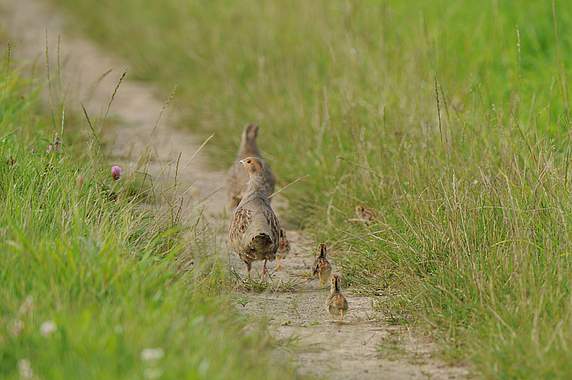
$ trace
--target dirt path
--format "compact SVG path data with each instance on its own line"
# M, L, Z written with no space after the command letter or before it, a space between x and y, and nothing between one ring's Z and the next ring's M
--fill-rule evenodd
M319 288L317 281L307 279L313 259L315 244L298 231L287 231L293 249L284 264L285 270L275 273L269 289L261 293L236 291L237 307L241 312L257 317L266 316L269 320L271 333L281 339L295 338L293 358L297 362L300 374L309 374L331 379L452 379L466 377L466 369L448 367L431 357L434 349L431 344L413 336L401 328L390 326L383 322L383 316L375 312L370 299L347 293L350 309L346 323L340 324L330 322L324 306L327 290ZM213 229L217 232L217 244L224 245L228 218L224 185L224 173L208 169L203 151L193 157L201 142L186 132L173 128L172 117L164 117L156 129L157 121L164 107L164 102L156 96L152 87L129 80L128 75L121 85L112 105L110 115L119 120L119 125L110 137L110 156L129 171L142 170L140 156L150 153L152 158L147 170L160 190L183 198L186 207L203 208ZM65 83L69 83L69 102L75 112L81 113L80 103L84 104L91 115L103 115L111 95L121 75L128 67L86 40L64 34L62 17L42 0L0 0L0 17L2 24L12 39L16 56L26 60L36 61L39 67L45 66L46 29L49 51L56 52L60 35L64 65ZM244 266L236 257L230 257L231 266L244 275ZM177 187L172 186L178 161ZM114 71L102 78L110 68Z

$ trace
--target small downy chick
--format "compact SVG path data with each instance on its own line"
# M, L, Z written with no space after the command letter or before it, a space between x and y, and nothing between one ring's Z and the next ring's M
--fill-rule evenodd
M47 153L53 153L53 152L57 153L61 153L62 147L62 142L58 135L56 136L53 142L49 144L48 145L46 152Z
M363 223L368 224L375 222L377 218L377 212L374 210L363 205L357 205L355 208L355 212L357 220Z
M331 286L330 295L327 302L327 307L330 314L335 318L339 318L339 320L343 320L346 313L348 309L348 303L345 297L341 292L341 279L339 275L335 274L331 278Z
M317 275L320 281L320 286L324 286L329 279L332 271L331 265L327 259L327 249L325 244L321 242L320 247L320 251L319 255L315 258L313 274L315 276Z
M279 236L280 236L279 247L278 249L277 260L276 270L281 270L282 266L281 265L282 260L287 256L290 251L290 245L289 241L286 236L285 230L281 228Z

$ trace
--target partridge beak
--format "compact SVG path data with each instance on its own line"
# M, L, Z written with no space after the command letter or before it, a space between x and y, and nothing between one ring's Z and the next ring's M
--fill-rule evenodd
M239 161L242 165L245 165L245 161L246 162L244 159Z

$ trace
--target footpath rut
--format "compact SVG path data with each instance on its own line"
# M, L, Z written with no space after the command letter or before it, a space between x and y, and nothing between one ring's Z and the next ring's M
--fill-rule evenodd
M320 288L318 282L308 278L317 245L300 231L286 231L291 244L291 252L284 262L283 270L273 274L272 282L266 291L259 293L236 290L237 310L256 319L263 317L268 318L270 333L278 339L293 340L293 352L289 355L297 366L299 374L329 379L459 379L467 376L467 369L447 366L432 357L435 347L426 340L415 336L404 328L388 325L381 314L374 310L371 298L354 296L350 290L346 291L350 309L345 323L333 323L324 306L329 290ZM165 101L156 96L157 90L149 85L131 81L128 75L122 82L111 107L110 116L118 120L108 136L110 157L128 172L147 170L160 192L171 192L173 197L184 200L184 210L201 208L217 234L216 243L225 253L225 239L229 213L226 208L225 173L209 169L205 153L211 144L216 144L216 138L195 156L202 142L191 134L174 127L175 115L163 115ZM46 42L51 56L57 50L60 37L63 82L67 84L68 102L74 113L81 114L82 103L92 116L104 114L111 95L122 73L129 70L127 65L86 39L68 34L64 27L64 18L54 7L42 0L0 0L0 23L10 37L15 55L22 60L36 63L36 68L45 66ZM245 267L236 257L230 256L230 264L241 276L245 276ZM142 167L142 156L151 157L149 164ZM278 214L288 211L279 207ZM174 186L175 171L178 185ZM253 273L260 268L255 265Z

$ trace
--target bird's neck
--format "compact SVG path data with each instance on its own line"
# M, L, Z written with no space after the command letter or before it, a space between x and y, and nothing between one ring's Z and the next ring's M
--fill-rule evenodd
M331 287L331 294L337 294L341 292L341 290L339 285L340 284L336 282L334 286Z
M246 194L248 195L255 194L261 194L268 198L269 194L265 194L264 189L264 178L262 174L263 173L252 173L254 174L250 174L249 181L248 181Z
M255 140L247 138L246 136L242 136L241 142L239 150L239 157L237 158L241 159L252 156L256 157L260 157L260 153L259 151Z

